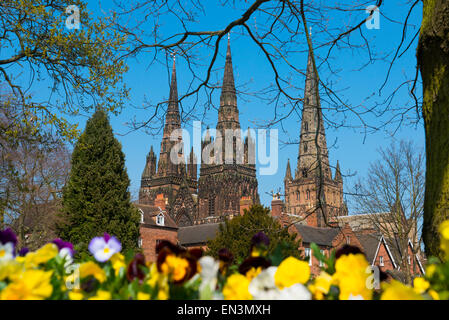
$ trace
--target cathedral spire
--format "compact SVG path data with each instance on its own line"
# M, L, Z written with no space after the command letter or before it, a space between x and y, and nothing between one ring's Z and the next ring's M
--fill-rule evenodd
M182 142L182 134L179 135L178 141L171 141L170 138L174 130L181 129L181 124L178 103L177 81L176 74L176 67L175 58L173 55L173 63L169 98L168 105L165 117L165 123L161 145L158 167L157 171L159 176L164 176L182 173L184 164L176 164L171 161L170 156L171 150L174 145L179 142ZM178 155L181 159L184 157L182 150L179 150Z
M339 161L337 159L336 169L335 176L334 180L340 182L342 181L342 177L340 169Z
M291 169L290 164L290 160L288 159L286 171L284 181L292 181L293 178L292 177Z
M230 44L230 40L228 36L227 49L225 67L222 85L222 89L220 99L220 103L217 127L218 130L227 129L240 129L239 118L239 114L237 106L237 101L234 77L233 72L233 68Z
M331 173L329 167L328 151L326 141L324 126L324 121L318 92L319 84L318 77L314 69L313 56L313 52L309 50L306 76L303 105L301 129L299 150L296 177L318 176L318 172L319 164L321 164L321 169L324 177L331 178Z

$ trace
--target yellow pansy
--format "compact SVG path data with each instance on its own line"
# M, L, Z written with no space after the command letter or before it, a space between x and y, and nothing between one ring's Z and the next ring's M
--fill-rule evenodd
M81 291L81 290L77 289L79 290L74 290L69 292L68 295L70 300L81 300L85 297L84 296Z
M150 265L149 266L149 277L147 281L147 283L150 287L155 288L157 287L158 291L158 294L157 299L160 300L167 300L169 296L168 276L159 272L155 263L154 263Z
M310 268L307 262L299 260L293 257L289 257L280 263L277 269L274 277L276 286L280 289L291 286L298 283L305 284L309 280L310 274Z
M9 261L0 262L0 281L2 281L10 277L10 276L19 274L23 269L23 265L14 260L7 260Z
M48 243L36 251L34 252L30 252L25 256L24 263L26 268L32 268L44 263L45 263L57 256L59 251L57 246L56 245L52 243Z
M187 260L183 258L178 257L174 255L170 254L166 258L164 262L161 266L161 271L165 274L171 274L173 279L173 280L178 281L182 280L185 276L187 272L187 268L189 267L189 264Z
M246 272L246 276L250 282L253 278L254 278L259 274L262 272L262 267L256 267L258 268L251 267L251 269Z
M432 298L434 300L440 300L439 295L435 290L432 289L428 291L428 293Z
M119 274L121 268L126 268L124 256L123 255L119 253L115 253L110 259L113 268L116 276Z
M233 274L228 278L226 283L223 289L223 293L224 299L229 300L250 300L253 298L249 292L248 288L250 281L244 276L240 274Z
M32 270L27 270L12 277L12 281L0 294L0 300L41 300L50 297L53 291L53 288L50 282L52 271Z
M418 277L414 279L413 284L413 288L416 293L421 294L427 291L427 290L430 286L429 282L424 279L425 278Z
M105 272L99 265L92 261L87 261L89 262L82 263L80 266L79 270L80 278L84 278L89 276L93 276L94 277L101 283L105 281L106 280L106 276Z
M322 271L319 276L315 278L314 282L308 286L309 289L313 295L314 299L321 300L323 299L325 294L326 295L329 291L330 287L332 283L332 276L327 273L323 271Z
M384 283L382 286L383 292L381 296L381 300L423 300L422 296L416 293L411 287L407 286L396 280L393 280L389 283Z
M336 272L334 273L332 282L340 288L339 300L346 300L351 297L360 296L366 300L370 300L372 297L372 290L368 287L369 281L368 277L372 276L370 266L363 254L350 254L346 255L342 255L336 262L335 266Z
M92 297L87 300L109 300L111 299L111 295L109 291L102 290L98 290L95 296Z
M150 300L150 294L142 292L138 292L137 296L137 300Z

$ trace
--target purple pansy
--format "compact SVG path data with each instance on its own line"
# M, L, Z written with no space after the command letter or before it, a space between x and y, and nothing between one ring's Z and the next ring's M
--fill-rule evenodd
M18 255L22 257L26 255L29 251L30 250L26 247L23 247L18 253Z
M63 241L62 239L56 238L58 239L55 239L51 242L53 243L58 247L60 256L64 257L68 256L73 257L74 252L73 248L73 244L69 242Z
M97 237L93 238L89 244L89 249L90 253L94 256L97 261L101 262L105 262L109 260L113 254L120 252L122 248L120 243L117 238L106 233L105 232L103 237Z
M16 246L17 242L17 238L14 232L9 228L6 229L0 232L0 244L6 245L8 243L12 243L14 247Z

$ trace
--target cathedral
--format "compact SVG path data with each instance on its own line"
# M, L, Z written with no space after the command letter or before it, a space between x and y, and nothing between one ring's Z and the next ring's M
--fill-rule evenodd
M212 154L206 160L201 157L199 179L197 175L197 160L192 148L186 163L184 159L184 151L182 147L177 150L179 159L175 165L170 158L172 148L183 145L181 134L176 142L169 140L174 130L181 129L180 113L179 112L175 60L173 64L169 98L160 152L158 161L152 147L147 157L146 164L142 175L139 196L139 205L154 205L157 195L162 194L166 201L166 211L175 224L180 227L222 221L226 218L231 218L241 212L240 203L244 200L259 204L255 163L248 155L255 154L248 149L253 145L251 135L243 139L240 132L239 113L233 71L230 43L228 38L227 52L218 113L218 120L216 128L216 140L208 132L202 143L202 154ZM232 143L231 159L226 159L225 137L226 131L235 132Z

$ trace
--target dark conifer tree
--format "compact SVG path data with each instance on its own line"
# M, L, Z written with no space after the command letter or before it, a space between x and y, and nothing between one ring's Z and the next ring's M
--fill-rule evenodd
M101 235L106 232L117 237L121 242L124 250L136 248L139 235L139 215L130 200L129 186L130 182L125 167L125 157L121 149L121 144L114 136L106 112L100 109L88 121L84 131L77 142L72 155L71 171L69 179L63 191L63 216L64 224L59 225L58 232L60 237L75 244L80 252L86 252L89 242L93 237Z

